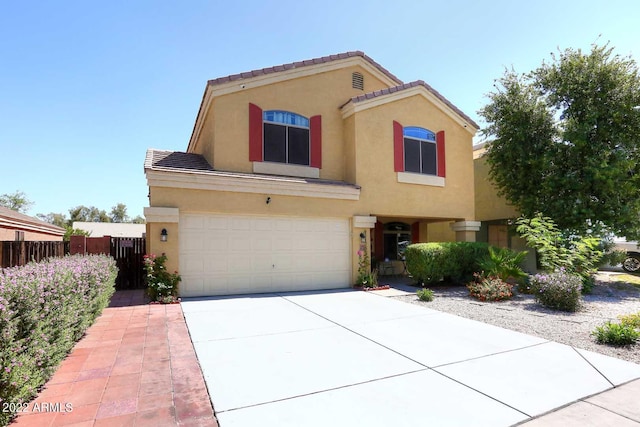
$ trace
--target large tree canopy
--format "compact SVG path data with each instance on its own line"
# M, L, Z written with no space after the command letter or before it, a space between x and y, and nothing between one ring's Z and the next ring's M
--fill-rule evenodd
M20 191L17 191L11 194L7 193L0 195L0 206L3 206L21 213L27 213L27 212L33 204L33 202L29 200L24 192Z
M488 146L487 155L491 178L501 194L524 215L531 217L540 212L554 220L559 227L581 233L609 231L631 239L640 239L640 79L635 61L615 54L609 46L593 46L590 53L569 49L552 56L552 61L527 74L508 71L497 81L496 90L488 95L490 102L479 113L489 123L482 133L493 140Z

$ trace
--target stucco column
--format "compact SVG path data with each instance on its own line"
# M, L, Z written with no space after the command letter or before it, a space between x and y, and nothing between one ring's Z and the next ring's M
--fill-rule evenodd
M358 252L363 251L367 255L369 262L368 268L371 269L371 231L375 226L377 219L375 216L361 215L357 215L353 217L352 224L352 246L353 250L352 259L352 283L355 283L358 277L359 257Z
M456 233L456 241L476 242L476 234L480 229L481 225L481 221L461 221L450 224L450 228Z
M144 207L144 214L147 222L146 245L146 250L147 254L154 254L158 256L164 253L167 257L166 267L168 272L178 271L179 261L179 245L178 241L179 235L179 230L178 226L179 220L179 209L166 207ZM163 242L163 233L166 236Z

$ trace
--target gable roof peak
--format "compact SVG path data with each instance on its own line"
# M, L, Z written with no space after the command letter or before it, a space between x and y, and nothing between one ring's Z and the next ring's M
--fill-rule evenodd
M363 52L363 51L356 50L336 54L283 64L230 75L213 79L208 81L208 85L215 85L227 83L239 80L251 78L294 69L309 66L328 63L335 61L347 59L355 57L361 57L379 71L390 79L398 84L402 84L402 81Z
M343 105L340 107L342 108L351 103L355 104L372 99L417 87L422 87L451 109L454 113L477 129L479 129L478 124L472 119L431 86L422 80L416 80L404 84L367 93L353 97Z

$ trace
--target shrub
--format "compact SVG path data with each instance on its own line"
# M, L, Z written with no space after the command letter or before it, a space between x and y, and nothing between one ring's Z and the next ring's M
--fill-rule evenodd
M538 214L532 218L521 217L517 221L517 232L527 241L527 245L535 249L538 256L538 261L542 269L548 272L552 272L561 269L580 276L585 281L583 290L586 294L591 291L594 282L589 282L603 259L602 239L590 236L580 236L559 229L551 218Z
M592 333L595 337L598 343L616 346L621 346L634 344L640 337L640 333L631 325L608 322L601 326L597 327Z
M422 301L424 301L428 302L433 301L434 297L434 293L433 290L427 288L423 288L418 290L417 293L418 298Z
M166 303L174 302L178 294L178 285L182 278L176 273L169 273L166 269L165 264L167 257L163 255L157 257L152 254L144 256L144 264L146 272L147 291L152 301L156 301Z
M516 252L506 248L500 248L489 246L487 255L481 258L478 262L479 267L485 277L496 277L504 281L510 279L521 280L528 276L519 265L525 259L527 251Z
M471 296L483 301L498 301L510 299L513 295L512 289L512 285L497 277L490 276L485 278L482 274L475 274L474 277L475 280L466 285L468 288Z
M405 252L405 257L408 271L414 279L420 283L431 284L436 283L444 279L463 283L471 279L473 273L478 270L478 260L488 254L488 244L475 242L442 242L440 243L422 243L409 245Z
M640 312L638 312L638 313L621 316L619 317L622 325L628 326L636 329L640 329Z
M107 305L114 290L117 269L113 258L101 256L76 256L52 259L19 267L0 269L0 404L4 408L11 408L18 404L28 402L48 379L59 363ZM0 410L0 425L6 425L14 414Z
M370 288L374 288L378 286L378 276L376 271L371 271L369 264L369 259L367 254L364 250L359 250L358 253L359 260L358 273L358 277L355 286L360 287Z
M582 280L580 276L566 272L565 270L561 270L548 274L538 274L532 277L530 287L535 299L540 303L545 306L553 309L572 312L578 310L581 300Z

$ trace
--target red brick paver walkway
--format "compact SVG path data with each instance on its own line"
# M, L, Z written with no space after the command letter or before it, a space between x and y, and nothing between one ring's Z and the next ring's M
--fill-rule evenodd
M150 305L145 301L143 290L130 291L119 291L112 297L111 304L88 330L33 402L29 404L28 412L21 413L10 427L37 427L70 426L79 427L128 426L143 427L185 426L218 427L200 368L188 332L180 304L162 305Z

